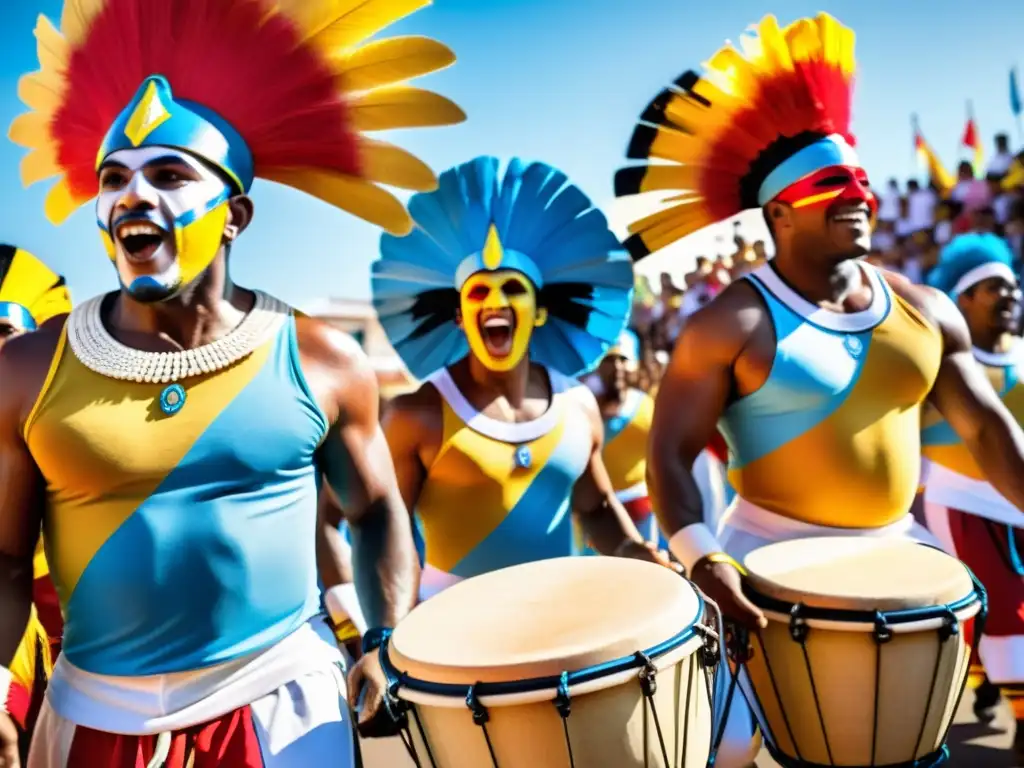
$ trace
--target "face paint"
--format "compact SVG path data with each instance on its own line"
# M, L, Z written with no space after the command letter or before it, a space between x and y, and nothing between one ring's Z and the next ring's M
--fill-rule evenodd
M100 192L97 199L97 219L108 254L115 265L122 285L137 300L149 302L167 299L192 282L206 270L220 249L228 214L227 201L232 191L218 174L187 153L163 147L118 150L105 159L100 171Z
M867 175L864 169L854 166L830 166L818 170L784 189L775 199L788 204L795 208L802 208L810 206L828 206L838 202L854 204L864 202L870 207L870 219L874 219L878 205L877 200L870 189Z
M529 341L534 328L546 322L547 310L537 307L535 289L531 281L518 271L510 270L479 271L467 279L460 292L460 301L462 324L472 353L490 370L502 372L512 370L528 353Z

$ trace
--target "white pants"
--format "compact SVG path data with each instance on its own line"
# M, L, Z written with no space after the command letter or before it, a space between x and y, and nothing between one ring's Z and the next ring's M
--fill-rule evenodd
M737 497L723 516L718 531L719 542L728 554L742 563L747 554L768 544L803 538L830 536L858 536L904 538L939 547L939 542L909 514L892 524L880 528L852 529L819 526L790 519L770 512ZM726 722L725 734L715 768L742 768L753 763L760 749L760 739L755 731L756 720L747 702L755 700L745 675L741 675ZM724 673L718 687L721 697L732 682L728 665L723 665Z
M324 670L307 674L254 701L247 706L211 721L212 728L221 722L231 722L231 726L222 728L221 733L236 731L230 751L232 759L228 761L208 753L194 755L194 765L227 768L257 765L267 768L306 768L322 765L350 768L354 765L354 733L346 699L344 674L339 665L332 665ZM155 766L166 765L160 756L160 737L148 736L122 736L116 743L106 740L101 743L79 730L79 726L55 713L47 701L43 706L36 727L26 768L66 768L69 764L99 768L123 764L118 751L140 752L145 763ZM236 732L249 728L250 738L244 739ZM179 768L178 762L169 762L169 768Z

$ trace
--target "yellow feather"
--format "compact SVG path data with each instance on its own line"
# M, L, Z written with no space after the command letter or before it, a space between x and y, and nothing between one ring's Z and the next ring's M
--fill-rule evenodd
M18 97L29 107L48 116L52 115L59 108L63 93L63 81L56 74L38 71L23 76L19 79L17 89Z
M303 38L311 41L321 50L338 50L354 46L406 16L430 4L431 0L278 0L281 11L290 17L301 30Z
M646 192L658 190L689 190L696 189L700 171L700 167L689 165L651 165L646 168L640 187L640 192Z
M61 173L61 168L58 164L56 155L51 144L41 148L35 149L22 158L20 165L20 173L23 186L28 187L35 183Z
M50 189L44 201L44 211L47 218L51 223L58 225L62 223L79 207L87 200L78 200L72 196L65 179L61 178L55 186Z
M45 115L38 112L29 112L18 115L12 122L8 134L9 139L17 145L30 148L41 148L46 146L50 143L49 118Z
M70 48L74 48L83 42L95 17L101 12L107 0L65 0L60 22L60 28Z
M393 38L372 42L352 52L334 56L334 62L341 71L342 81L346 91L363 91L405 81L447 67L455 61L455 55L447 46L426 37L409 36Z
M63 71L67 64L68 56L68 50L66 42L62 35L45 16L39 15L34 32L37 41L37 53L40 63L41 69L46 70Z
M305 169L268 169L261 174L266 178L302 191L374 224L397 236L403 236L412 230L412 221L402 203L392 194L370 182L343 175Z
M406 151L390 143L368 139L361 139L359 143L359 156L362 167L362 174L366 180L414 191L432 191L438 187L438 180L433 170L422 161Z
M0 285L0 302L12 302L20 304L29 310L58 280L58 276L33 254L21 249L16 249L8 270Z
M353 98L350 107L353 128L358 131L370 131L400 128L450 125L462 122L466 119L465 113L449 99L429 91L403 85L378 89Z

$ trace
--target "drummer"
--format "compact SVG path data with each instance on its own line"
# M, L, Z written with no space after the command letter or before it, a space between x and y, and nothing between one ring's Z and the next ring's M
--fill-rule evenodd
M978 653L988 675L976 691L975 710L982 719L991 720L1002 690L1011 705L1017 723L1014 747L1018 757L1024 760L1024 531L1024 513L987 482L965 443L935 408L926 410L922 434L922 453L928 465L924 508L928 527L954 555L967 564L988 590L989 611ZM988 375L1000 397L1018 423L1024 422L1024 346L1015 331L1021 294L1012 266L1013 254L1004 239L992 234L965 234L954 239L945 249L929 281L958 304L970 330L974 357Z
M659 392L648 457L650 490L661 526L694 581L734 620L750 627L765 626L765 615L741 594L741 562L749 551L778 540L856 532L874 536L929 537L908 511L918 485L920 409L929 397L953 426L993 485L1017 507L1024 507L1024 435L971 355L971 337L962 316L946 295L865 263L878 204L850 133L854 35L832 18L824 13L781 31L771 15L742 39L742 54L729 48L710 57L706 75L687 71L646 110L630 144L630 158L676 161L620 170L615 187L619 196L653 189L685 197L673 206L636 223L627 246L638 259L710 224L759 207L775 243L775 259L732 284L687 320ZM730 481L738 493L716 533L702 522L702 501L690 468L719 425L729 444Z
M33 726L41 704L47 678L60 648L63 622L56 593L50 575L41 539L34 558L33 604L28 627L11 666L12 677L5 702L0 702L21 729L26 753ZM34 255L23 249L0 244L0 346L10 339L36 329L53 317L68 313L71 308L71 299L63 277L56 274ZM0 679L0 691L5 687Z
M603 215L562 173L547 165L513 160L501 178L496 158L481 157L442 173L438 191L414 195L409 208L418 228L406 238L384 236L372 280L375 305L389 339L414 376L425 381L416 392L397 397L390 406L384 424L404 500L422 525L426 554L419 595L424 600L459 580L514 564L574 554L571 514L577 514L590 541L600 552L654 559L654 550L645 543L617 497L601 457L603 434L601 414L590 391L573 378L591 367L619 337L631 305L633 267Z
M604 445L602 457L617 497L646 540L664 549L668 542L662 541L651 508L646 485L646 447L652 421L654 401L648 394L632 385L632 380L638 368L640 359L640 341L635 332L627 328L604 356L595 372L584 380L595 396L604 424ZM580 541L586 554L596 553L590 546Z

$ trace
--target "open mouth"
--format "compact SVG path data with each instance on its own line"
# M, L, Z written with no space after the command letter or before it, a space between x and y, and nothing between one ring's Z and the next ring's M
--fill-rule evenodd
M861 210L844 210L836 213L830 217L831 221L835 223L858 228L868 226L868 217L867 213Z
M504 315L492 315L485 317L481 317L479 321L479 328L481 336L489 354L495 358L505 358L511 353L515 327L514 319Z
M150 222L137 220L121 223L116 228L116 239L120 244L128 261L137 264L145 263L151 260L165 240L167 233L160 227Z

